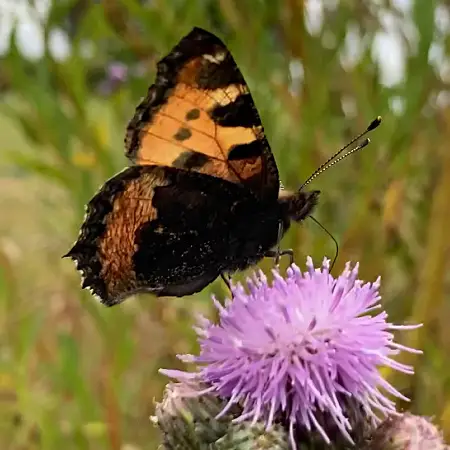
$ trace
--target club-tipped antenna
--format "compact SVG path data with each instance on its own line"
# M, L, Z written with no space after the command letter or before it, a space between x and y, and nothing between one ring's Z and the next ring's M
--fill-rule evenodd
M305 182L303 184L300 188L300 190L305 186L314 180L315 178L328 169L357 151L359 151L365 147L370 143L370 139L366 138L366 139L351 150L345 153L339 157L333 160L326 165L315 171L313 175Z
M360 150L369 144L371 140L366 139L360 144L356 147L342 155L345 150L368 133L374 130L380 125L381 121L381 116L376 117L364 131L355 137L338 151L333 155L318 168L314 172L300 187L299 191L315 179L319 175L325 171L332 166L341 161L350 155Z

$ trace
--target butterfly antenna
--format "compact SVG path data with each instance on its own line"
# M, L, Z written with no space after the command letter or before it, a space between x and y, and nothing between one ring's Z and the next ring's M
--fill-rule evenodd
M342 155L345 150L368 133L374 130L380 125L381 121L381 116L379 116L372 121L366 129L366 130L361 133L355 137L326 161L318 168L314 172L300 187L299 190L301 190L310 183L318 176L329 168L341 161L352 154L362 149L367 146L371 141L367 138L361 143L351 150L347 152Z
M320 228L328 234L328 235L333 241L335 245L335 255L331 264L330 269L330 273L333 268L338 256L339 250L339 246L337 241L331 233L316 219L312 216L309 216Z

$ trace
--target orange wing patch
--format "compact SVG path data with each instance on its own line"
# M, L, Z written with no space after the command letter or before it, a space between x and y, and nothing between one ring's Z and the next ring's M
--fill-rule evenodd
M236 86L210 91L195 89L184 84L178 84L173 93L151 123L141 130L141 146L135 158L136 164L155 164L173 166L216 176L234 182L244 182L262 171L262 150L253 156L245 156L242 160L228 161L228 155L233 147L254 142L262 132L262 127L228 127L217 125L207 112L218 106L224 106L232 104L239 95L245 90L245 86L240 89ZM198 158L197 154L204 154L207 158ZM186 154L193 154L192 158L187 158Z
M126 154L135 164L172 166L186 170L192 170L224 179L228 181L245 185L261 196L267 195L276 198L279 186L278 173L274 159L266 139L261 121L248 88L230 53L218 38L204 30L194 29L190 34L181 40L171 53L158 63L156 82L149 88L148 95L139 106L127 129L126 144Z
M138 229L144 224L157 219L157 211L152 205L155 186L163 186L167 184L162 169L159 173L142 173L140 177L129 181L124 190L114 198L111 213L107 216L105 232L99 243L98 255L102 263L102 269L100 275L107 285L109 293L113 293L132 290L136 279L133 267L132 257L138 248L135 239Z

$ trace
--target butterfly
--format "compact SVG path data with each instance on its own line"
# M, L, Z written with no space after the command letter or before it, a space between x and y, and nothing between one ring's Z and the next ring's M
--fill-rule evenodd
M116 305L135 293L149 292L157 296L184 296L198 292L217 278L248 268L267 256L280 255L279 251L274 249L292 222L301 222L311 214L318 202L320 192L301 189L290 193L281 186L277 166L249 89L229 50L219 38L205 30L195 27L157 65L157 77L126 128L125 153L133 164L107 181L89 202L78 239L65 257L71 258L82 275L82 288L87 288L107 306Z

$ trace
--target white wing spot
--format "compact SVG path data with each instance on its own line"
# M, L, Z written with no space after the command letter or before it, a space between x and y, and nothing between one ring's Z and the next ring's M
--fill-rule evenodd
M203 55L203 58L210 62L215 64L219 64L224 60L226 56L225 52L219 52L214 55L206 54Z

